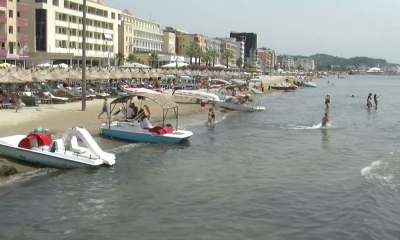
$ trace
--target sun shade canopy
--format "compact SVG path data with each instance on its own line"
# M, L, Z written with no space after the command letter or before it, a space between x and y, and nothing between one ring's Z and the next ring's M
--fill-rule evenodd
M110 104L115 104L128 102L130 100L134 97L142 97L147 98L153 101L158 104L161 108L165 109L169 109L174 108L178 106L173 100L165 96L166 95L147 93L130 93L129 95L120 97L112 101Z

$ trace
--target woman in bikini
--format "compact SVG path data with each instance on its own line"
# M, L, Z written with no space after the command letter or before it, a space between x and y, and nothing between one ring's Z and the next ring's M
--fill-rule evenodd
M206 125L210 124L212 126L214 125L215 119L215 113L213 109L214 108L210 108L208 114L208 120L206 124Z

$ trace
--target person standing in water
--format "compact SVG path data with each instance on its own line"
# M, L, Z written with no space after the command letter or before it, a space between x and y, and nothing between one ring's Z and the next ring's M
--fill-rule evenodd
M330 100L330 96L328 93L325 98L325 102L326 108L329 108Z
M379 96L376 95L378 94L374 94L374 99L375 107L379 106L378 105L378 100Z
M367 101L367 107L368 109L372 107L372 98L371 100L372 94L370 94L369 96L368 94Z
M215 113L213 109L214 108L209 108L208 116L208 120L206 124L206 125L210 124L212 126L214 125L215 119Z
M326 127L329 121L328 113L325 113L325 114L321 121L322 125L322 127Z

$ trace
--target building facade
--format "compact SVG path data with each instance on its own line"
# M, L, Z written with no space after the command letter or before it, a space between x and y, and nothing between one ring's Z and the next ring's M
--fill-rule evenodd
M277 57L280 68L288 70L295 70L296 66L294 59L292 57L284 55L282 55Z
M200 34L192 34L178 33L176 37L176 53L179 55L187 56L186 52L188 48L192 45L196 45L200 47L200 48L204 53L207 49L208 48L206 47L211 45L207 45L208 41L208 37L205 36Z
M245 59L245 43L240 37L239 39L235 38L236 50L236 56L237 58L241 58L243 63L244 63ZM242 65L241 68L243 65L242 63Z
M9 0L0 0L0 47L1 45L0 54L0 58L9 59L17 59L27 57L29 52L28 45L28 35L24 33L28 26L28 19L22 17L22 14L28 12L28 4L21 2L18 0L11 1Z
M258 49L258 53L259 65L262 70L269 70L275 68L277 59L276 53L272 49L266 48L265 47L263 48Z
M241 40L245 42L244 51L244 62L246 62L250 64L254 67L258 66L257 65L257 61L258 57L257 52L257 35L256 33L238 32L233 31L231 32L230 33L230 37L240 41Z
M236 54L237 54L237 50L236 39L234 38L219 38L217 39L221 41L220 47L221 51L221 56L225 51L231 52L231 53L233 57L230 59L229 60L228 65L231 67L238 67L236 64L236 62L238 58ZM226 64L226 59L220 59L221 64L227 65Z
M21 29L22 33L32 37L28 38L29 56L32 58L30 62L34 65L45 62L52 62L81 65L82 61L82 53L83 5L83 0L21 0L19 1L29 5L28 12L21 14L32 24L31 27ZM87 13L86 26L86 46L87 64L95 66L100 65L115 65L115 55L118 50L118 27L120 23L121 15L121 11L107 6L103 0L88 0L86 12Z
M176 52L175 47L176 36L175 33L169 32L164 32L163 35L163 49L162 47L163 52L168 53L172 53L172 54Z
M119 37L118 52L123 53L126 57L130 54L135 54L135 52L161 52L163 47L163 34L160 28L160 24L156 22L139 18L132 15L128 10L124 10L121 14L121 24L119 27Z
M296 59L295 62L296 68L301 70L308 71L314 71L315 69L315 63L313 59L309 58L299 58L301 59Z

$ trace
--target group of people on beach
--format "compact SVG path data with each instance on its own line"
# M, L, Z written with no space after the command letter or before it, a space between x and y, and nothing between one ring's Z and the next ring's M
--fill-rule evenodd
M142 120L145 118L149 119L150 121L150 110L148 106L146 105L143 106L143 109L138 110L140 109L134 104L136 103L131 102L126 110L126 119L136 119L140 115L143 113L143 115L140 120ZM109 115L107 98L104 98L102 109L101 113L98 116L99 119L104 113L108 116L106 117L109 118ZM121 108L119 112L118 110L114 115L118 114L121 110Z

